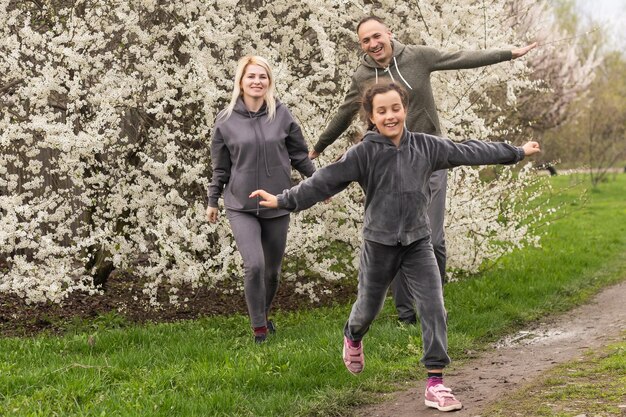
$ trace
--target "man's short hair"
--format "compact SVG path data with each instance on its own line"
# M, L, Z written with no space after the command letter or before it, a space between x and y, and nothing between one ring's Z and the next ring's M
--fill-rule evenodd
M356 27L357 34L359 30L361 25L369 21L375 21L385 26L386 27L387 26L382 18L372 15L371 16L367 16L361 19L358 23Z

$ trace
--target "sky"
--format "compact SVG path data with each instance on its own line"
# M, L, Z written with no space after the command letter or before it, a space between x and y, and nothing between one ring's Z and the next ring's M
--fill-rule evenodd
M584 22L586 16L590 16L602 26L610 34L613 45L615 49L626 49L626 0L575 0Z

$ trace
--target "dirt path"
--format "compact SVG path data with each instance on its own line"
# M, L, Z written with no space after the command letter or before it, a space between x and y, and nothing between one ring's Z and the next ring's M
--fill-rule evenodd
M455 395L462 401L464 406L462 410L447 414L425 407L423 400L423 380L417 383L418 387L390 394L389 399L382 403L356 410L355 415L359 416L386 417L410 417L451 415L457 417L478 417L485 406L531 380L536 375L560 363L570 361L582 355L584 351L591 348L603 346L618 338L621 332L626 329L626 281L600 292L590 303L562 315L548 319L534 328L523 331L500 342L490 350L445 375L446 385L453 387Z

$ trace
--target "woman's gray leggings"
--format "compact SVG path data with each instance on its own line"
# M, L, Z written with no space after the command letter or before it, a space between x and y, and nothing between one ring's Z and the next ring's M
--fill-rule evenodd
M243 259L244 269L244 291L252 328L266 326L267 315L278 288L281 265L286 246L286 241L290 219L289 215L272 218L261 218L252 213L241 212L226 210L226 214L230 224L237 247Z

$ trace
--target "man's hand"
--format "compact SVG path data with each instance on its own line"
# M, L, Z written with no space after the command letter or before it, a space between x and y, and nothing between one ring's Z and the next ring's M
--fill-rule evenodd
M309 158L312 160L316 159L320 154L313 149L309 152Z
M272 208L278 208L278 204L276 196L269 193L264 190L255 190L250 194L249 198L260 197L262 201L259 202L260 205L265 207Z
M537 45L539 43L535 42L531 44L524 47L519 48L511 50L512 54L512 59L515 59L525 55L527 53L531 50L538 46Z
M540 147L538 142L532 141L530 141L525 144L522 147L524 151L525 156L529 156L540 152Z

